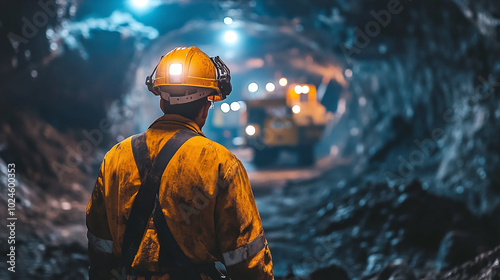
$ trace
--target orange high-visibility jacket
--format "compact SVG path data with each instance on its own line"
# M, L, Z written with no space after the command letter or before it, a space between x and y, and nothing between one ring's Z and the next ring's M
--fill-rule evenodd
M146 132L146 140L152 162L165 143L180 129L189 129L201 134L190 139L177 151L164 171L159 192L159 199L167 224L182 251L196 264L205 264L220 261L225 264L231 279L273 279L272 260L247 174L241 162L223 146L206 138L195 122L178 115L165 115L153 123ZM98 279L118 279L124 275L124 270L121 266L121 248L127 220L135 197L141 184L139 172L134 160L130 137L113 147L105 156L86 212L89 244L90 269ZM132 266L135 270L146 271L158 271L159 241L151 218ZM168 275L154 276L152 279L169 279Z

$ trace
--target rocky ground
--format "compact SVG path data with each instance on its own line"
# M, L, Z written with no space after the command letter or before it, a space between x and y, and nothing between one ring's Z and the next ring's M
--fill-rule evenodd
M268 193L256 193L258 204L276 265L275 269L278 275L291 274L304 277L312 271L311 279L496 279L494 278L480 278L479 270L491 268L494 276L494 263L498 253L471 262L475 264L452 270L456 278L445 278L450 276L445 272L470 260L479 254L487 252L499 244L499 233L495 216L478 216L472 213L463 202L433 194L429 187L415 181L407 185L390 187L385 183L368 183L358 185L362 180L356 179L345 181L345 177L350 171L350 167L338 167L325 173L322 178L306 181L290 182L285 188ZM332 275L345 275L346 278L337 278Z
M60 133L52 126L27 114L11 122L2 124L1 142L10 149L0 151L0 187L2 191L0 198L2 209L0 213L2 221L7 219L8 192L5 184L7 180L7 162L16 164L15 218L17 218L15 232L16 273L7 272L7 262L1 261L0 279L85 279L87 274L86 269L88 262L86 251L85 211L94 179L88 175L93 165L88 157L73 164L65 161L69 153L65 148L76 147L78 142L68 133ZM10 245L6 241L10 232L3 229L0 233L0 246L3 257L10 252ZM59 175L51 166L57 162L63 171Z

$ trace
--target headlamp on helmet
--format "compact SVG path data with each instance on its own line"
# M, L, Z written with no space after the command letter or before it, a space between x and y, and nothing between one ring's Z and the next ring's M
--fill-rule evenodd
M226 99L232 90L231 81L230 70L218 56L210 58L197 47L178 47L167 54L163 56L151 75L147 77L146 82L148 90L173 104L181 104L191 102L206 97L211 101L218 101ZM153 81L153 76L156 71L156 75Z

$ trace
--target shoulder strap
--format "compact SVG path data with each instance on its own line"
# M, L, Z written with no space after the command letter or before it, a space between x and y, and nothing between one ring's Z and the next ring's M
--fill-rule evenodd
M133 154L136 165L138 169L141 181L142 182L144 181L148 171L152 169L152 163L149 152L146 142L146 138L145 133L141 133L133 136L131 140Z
M136 255L149 219L155 207L157 199L157 195L164 170L173 156L184 143L191 138L200 135L190 130L180 130L164 145L158 154L154 163L152 165L146 143L145 134L140 134L132 138L132 146L134 157L138 167L141 178L141 186L136 196L127 222L122 245L122 261L124 265L130 267Z

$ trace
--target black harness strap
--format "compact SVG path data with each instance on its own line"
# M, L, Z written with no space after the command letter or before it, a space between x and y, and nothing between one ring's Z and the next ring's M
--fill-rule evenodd
M141 133L133 136L131 140L132 148L134 159L138 168L139 174L142 182L144 181L148 171L152 169L152 161L150 157L149 151L147 147L145 133Z
M136 135L132 140L132 147L134 155L141 177L141 186L136 196L128 219L124 235L122 250L122 261L125 266L131 266L136 255L148 222L156 203L157 195L160 185L161 178L166 167L173 156L182 145L189 139L200 134L188 130L180 130L163 146L157 156L154 164L151 164L144 134Z
M172 279L186 279L201 280L201 273L208 275L214 279L225 279L216 268L214 264L195 265L191 261L184 253L175 240L166 222L158 196L162 176L165 169L171 159L178 149L189 139L200 134L188 130L180 130L164 145L158 154L154 163L152 164L146 142L146 138L144 133L136 135L132 139L132 148L135 161L138 168L142 183L134 201L127 223L122 248L122 258L123 264L131 271L143 275L148 275L148 272L138 272L133 270L131 266L137 252L149 220L152 214L155 227L158 234L158 239L160 244L159 261L160 271L168 271Z
M133 136L131 141L134 158L142 182L144 182L148 173L148 171L152 170L152 162L146 142L146 138L145 133L141 133ZM169 267L174 263L174 259L172 255L167 253L167 248L164 246L160 246L159 262L160 270L161 271L170 271L173 269ZM154 222L156 229L157 227L158 234L161 234L159 229L165 227L169 228L163 216L163 219L154 218ZM156 198L153 212L156 213L157 205L159 205L159 200ZM159 211L161 214L161 206ZM167 233L170 233L169 229ZM135 254L137 253L137 249ZM131 250L132 252L135 250ZM140 245L140 239L139 242Z

